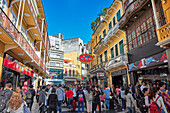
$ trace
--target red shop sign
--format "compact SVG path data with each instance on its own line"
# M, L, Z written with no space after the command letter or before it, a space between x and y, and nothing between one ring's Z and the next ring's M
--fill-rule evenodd
M89 54L82 54L79 56L79 60L84 63L88 63L92 62L93 58L93 56Z
M28 87L29 81L30 80L28 80L24 82L24 87Z

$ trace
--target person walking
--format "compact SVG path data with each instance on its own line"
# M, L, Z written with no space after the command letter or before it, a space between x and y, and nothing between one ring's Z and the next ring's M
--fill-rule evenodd
M143 106L141 112L144 113L149 113L149 108L150 106L149 102L149 98L148 94L149 96L149 92L148 88L144 88L143 90L144 94L143 101Z
M86 87L84 87L83 90L84 94L88 94L86 93L88 92ZM87 109L86 100L86 96L84 99L86 109Z
M136 113L135 109L136 107L136 111L138 109L134 99L131 93L131 92L130 88L126 88L125 94L124 98L128 109L128 113ZM123 103L123 102L122 101L122 103ZM122 104L122 106L123 106L123 105Z
M123 86L120 90L121 97L122 103L122 110L124 111L126 108L126 102L124 98L125 94L125 91Z
M45 107L46 93L45 94L46 87L44 86L42 86L42 89L39 93L39 103L40 109L40 113L45 113Z
M19 92L14 92L11 97L8 103L8 106L7 113L24 113L24 104L22 100L22 98Z
M29 89L29 90L26 91L26 102L30 110L31 111L33 103L33 101L35 94L35 90L33 89L33 85L31 85Z
M105 88L104 92L106 105L108 110L110 109L110 97L111 93L108 87L106 86L105 85L106 90Z
M54 87L51 91L51 93L48 98L47 104L48 108L48 113L53 113L51 112L57 113L57 107L55 107L59 104L57 95L55 94L56 90Z
M95 93L93 94L95 98L95 103L94 101L95 104L94 109L91 111L94 113L94 110L95 112L98 105L99 107L99 113L101 113L101 104L100 95L100 91L98 90L98 86L96 86L95 89Z
M83 113L84 111L84 100L85 96L82 88L81 85L77 93L77 97L78 107L78 113L80 113L81 112L80 109L80 103L82 106L82 111Z
M56 93L58 97L59 105L57 105L57 111L59 111L59 113L63 112L62 111L62 106L63 102L65 99L65 93L64 89L63 89L61 84L59 84L59 88L57 88Z
M12 88L12 84L10 83L6 83L5 85L5 89L0 92L0 112L5 113L7 111L8 105L6 104L10 99L13 93ZM5 98L4 96L5 94ZM4 101L5 99L5 103Z
M67 91L66 96L68 100L69 110L72 111L73 111L73 92L70 87L69 89L68 87Z
M153 88L153 93L152 98L155 103L156 101L156 103L158 107L159 111L161 111L161 113L168 113L163 100L162 96L159 95L159 88L155 88L157 87ZM152 103L153 103L153 102L152 101Z
M75 85L73 87L73 99L76 100L77 93L77 89Z
M85 95L86 100L87 110L88 113L92 112L92 93L89 88L87 92Z

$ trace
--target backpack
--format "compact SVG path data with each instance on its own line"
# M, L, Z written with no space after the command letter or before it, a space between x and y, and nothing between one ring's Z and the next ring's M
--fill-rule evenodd
M150 106L150 113L161 113L161 110L162 106L161 104L160 110L159 112L158 107L156 103L157 101L160 96L158 96L155 101L152 99L152 104Z
M26 93L26 99L32 99L33 95L31 90L28 90Z
M170 95L168 94L168 90L161 92L160 90L160 92L163 99L166 107L168 108L166 109L170 109Z
M78 97L79 97L79 101L83 101L83 94L81 92Z
M2 91L0 95L0 112L2 112L6 107L8 98L9 94L8 96L9 92L5 91Z

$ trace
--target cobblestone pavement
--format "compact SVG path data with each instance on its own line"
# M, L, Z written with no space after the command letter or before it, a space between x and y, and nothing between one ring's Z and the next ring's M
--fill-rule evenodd
M127 113L127 110L123 111L122 112L120 107L115 110L102 111L102 113ZM30 113L39 113L39 106L35 101L32 108L32 112ZM68 112L68 109L66 105L63 105L63 109L62 110L63 112L61 113L77 113L78 109L77 111L77 108L75 112ZM85 113L87 113L86 111ZM97 111L96 113L98 113Z

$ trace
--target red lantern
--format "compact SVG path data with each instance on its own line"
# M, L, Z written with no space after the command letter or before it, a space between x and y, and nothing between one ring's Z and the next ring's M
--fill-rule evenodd
M82 81L84 78L85 77L82 77Z

